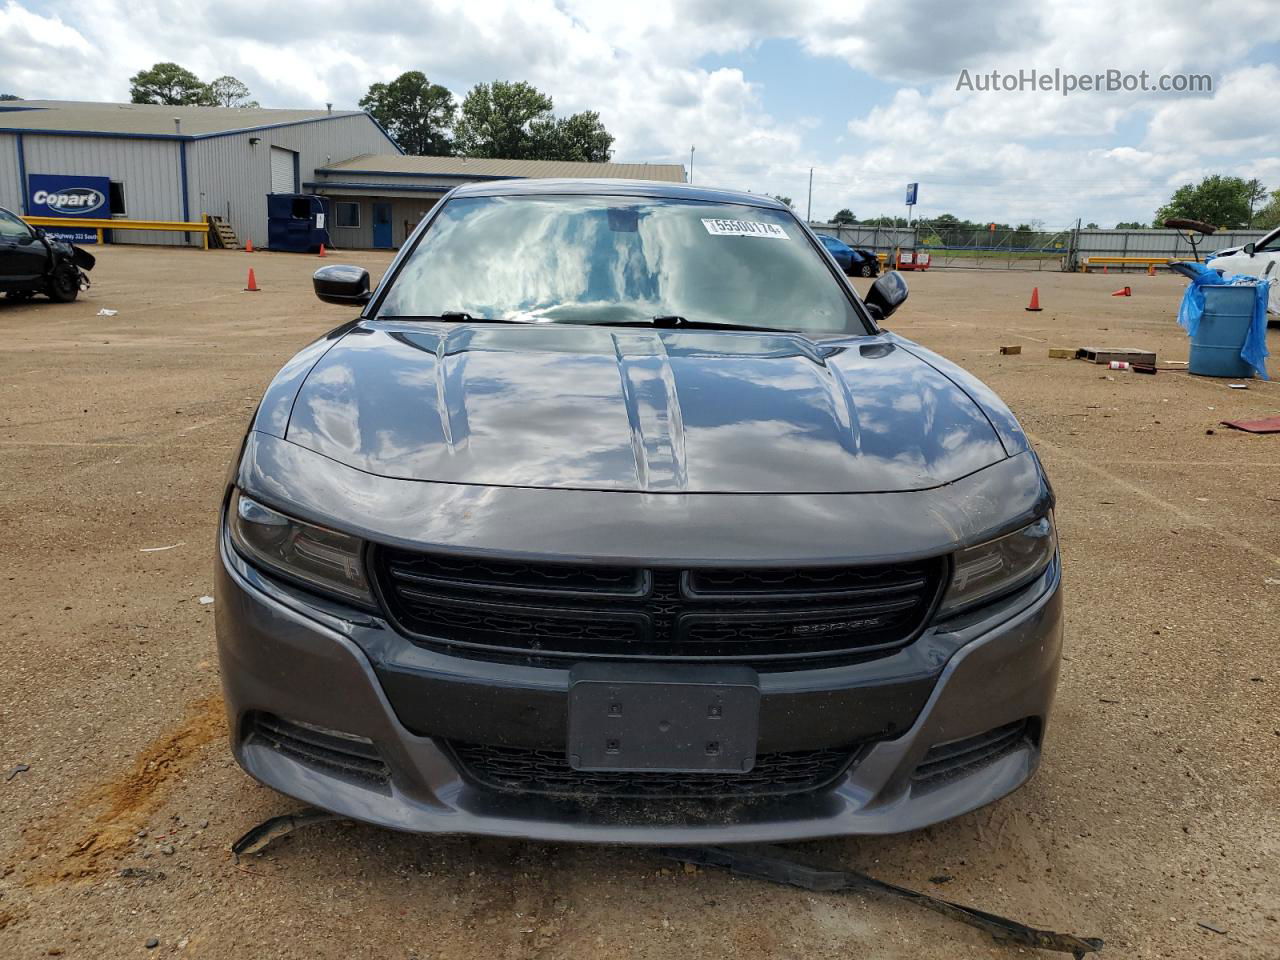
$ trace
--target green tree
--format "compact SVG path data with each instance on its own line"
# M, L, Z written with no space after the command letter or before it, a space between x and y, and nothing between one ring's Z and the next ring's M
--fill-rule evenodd
M1254 215L1254 226L1261 229L1268 230L1280 226L1280 188L1271 193L1270 201Z
M421 71L407 71L388 83L373 83L358 104L375 118L406 153L414 155L443 156L453 154L453 141L450 136L457 110L452 94L443 85L431 83Z
M1268 190L1256 177L1245 182L1245 198L1248 204L1249 213L1247 224L1251 228L1254 224L1254 216L1257 205L1267 198Z
M1099 224L1091 221L1085 225L1085 229L1099 229ZM1117 225L1117 229L1121 229L1121 225Z
M251 92L245 84L232 76L224 75L213 80L208 85L211 100L216 106L229 107L258 108L260 104L251 98Z
M793 202L792 198L786 196L780 195L773 195L773 198L779 201L789 207L793 206Z
M614 138L603 125L597 112L585 111L565 118L543 117L530 123L530 133L532 140L532 158L537 159L590 162L608 162Z
M0 101L9 101L20 100L21 98L16 95L9 93L0 93Z
M481 82L471 89L463 100L455 132L459 152L469 156L491 158L531 159L539 150L534 134L536 128L544 141L547 136L546 123L552 119L553 100L526 82L495 81L491 84Z
M204 83L194 74L177 64L170 62L155 63L149 70L142 70L130 78L130 94L132 103L140 104L195 105L211 105L214 101L209 85Z
M831 222L834 224L853 224L857 222L855 216L851 210L847 208L842 208L835 213Z
M1250 198L1251 190L1249 183L1240 177L1212 175L1204 178L1197 185L1185 184L1176 189L1168 203L1155 212L1155 222L1161 224L1169 218L1184 218L1197 220L1221 227L1239 227L1247 224L1251 216Z
M1115 229L1122 230L1130 230L1147 229L1147 225L1137 221L1123 221L1117 223Z

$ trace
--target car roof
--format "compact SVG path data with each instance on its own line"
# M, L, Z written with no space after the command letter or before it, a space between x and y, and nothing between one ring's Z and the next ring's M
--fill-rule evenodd
M530 178L477 182L463 185L454 190L453 197L560 195L631 196L740 204L773 209L791 209L770 196L716 188L657 181L611 179L570 179Z

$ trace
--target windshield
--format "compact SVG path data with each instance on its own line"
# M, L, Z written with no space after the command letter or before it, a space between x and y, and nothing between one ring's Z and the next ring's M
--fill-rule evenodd
M784 211L743 205L656 198L583 196L498 196L455 199L446 203L396 276L378 312L381 317L468 315L474 319L573 324L641 323L677 317L691 325L709 324L831 333L866 331L847 294L793 217Z

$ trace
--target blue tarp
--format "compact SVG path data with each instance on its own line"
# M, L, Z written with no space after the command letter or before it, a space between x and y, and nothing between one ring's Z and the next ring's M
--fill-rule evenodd
M1270 280L1236 274L1225 276L1207 265L1193 262L1180 262L1172 267L1192 280L1184 293L1178 314L1178 322L1192 339L1196 336L1205 307L1205 296L1203 290L1204 286L1245 285L1256 287L1253 318L1240 353L1241 358L1253 368L1261 379L1268 379L1265 362L1268 355L1266 343L1267 314Z

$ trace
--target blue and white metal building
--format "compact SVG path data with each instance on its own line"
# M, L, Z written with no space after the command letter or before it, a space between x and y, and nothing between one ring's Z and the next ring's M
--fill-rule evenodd
M240 240L265 245L267 234L266 194L301 192L303 181L314 181L316 170L360 155L400 153L398 146L368 114L356 111L263 109L22 100L0 102L0 205L23 214L40 212L31 209L37 185L109 184L103 207L85 216L189 222L201 220L207 212L227 219ZM177 233L113 231L115 242L200 245L201 239Z

